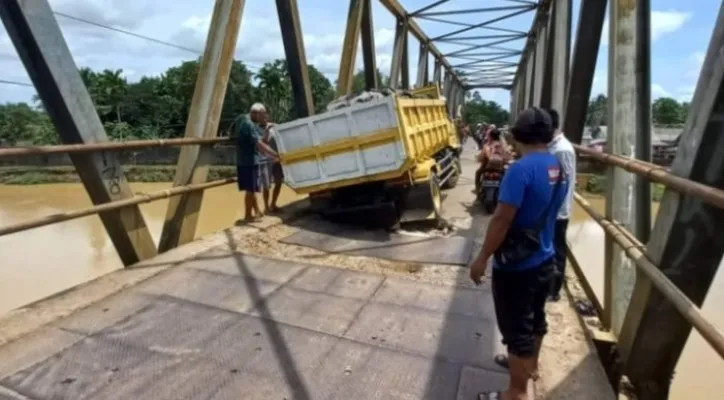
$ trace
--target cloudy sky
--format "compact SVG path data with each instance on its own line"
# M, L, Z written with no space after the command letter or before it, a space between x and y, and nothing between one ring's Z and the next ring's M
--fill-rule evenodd
M653 0L652 27L652 97L669 96L681 100L690 100L720 5L717 0ZM50 0L52 8L59 13L136 33L202 52L213 2L209 0ZM145 75L157 75L184 60L195 58L194 53L79 22L62 15L56 15L78 65L98 69L122 69L129 80L134 81ZM334 82L339 64L348 0L298 0L308 61L322 71ZM254 71L266 62L284 56L274 2L270 0L247 0L236 55ZM377 63L382 71L389 72L394 32L394 19L377 1L373 1ZM0 32L0 80L30 82L3 28ZM32 87L0 84L0 102L29 101L35 92ZM592 95L605 92L607 84L607 34L604 34ZM450 10L513 4L504 0L452 0L434 10ZM526 31L530 25L532 12L497 23L497 27ZM428 21L418 21L429 37L439 36L460 27ZM502 13L456 15L456 21L476 23L503 15ZM482 97L498 101L507 109L509 102L507 90L483 90ZM411 12L428 4L433 0L402 0L402 4ZM418 44L410 39L411 77L415 76ZM459 50L460 46L441 43L440 48L443 53ZM574 33L577 25L579 0L574 0L573 21ZM523 40L507 43L501 46L521 49ZM478 30L466 34L488 34L497 32ZM450 60L454 64L464 61ZM358 57L358 69L362 65Z

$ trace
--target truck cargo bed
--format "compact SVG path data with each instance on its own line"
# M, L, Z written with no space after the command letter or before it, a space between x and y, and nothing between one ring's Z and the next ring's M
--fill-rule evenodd
M435 99L417 99L389 96L279 125L277 129L277 142L287 185L299 193L305 193L347 186L365 182L396 178L420 161L447 146L452 128L446 115L444 101Z

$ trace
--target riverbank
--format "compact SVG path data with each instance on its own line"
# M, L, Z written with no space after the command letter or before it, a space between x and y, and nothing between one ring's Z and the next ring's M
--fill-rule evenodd
M81 182L73 166L53 167L23 167L0 167L0 184L15 185L26 185L60 183L74 183ZM156 183L161 182L173 182L175 173L175 165L126 165L124 169L126 179L130 182ZM607 179L605 174L579 174L577 185L578 190L592 194L604 195L607 187ZM235 166L228 165L226 166L211 166L209 172L209 180L225 179L236 176ZM652 201L659 201L663 195L664 189L663 185L657 184L652 184Z
M0 184L15 185L27 185L61 183L79 183L80 179L72 166L50 167L23 167L0 167ZM149 183L170 182L174 180L176 165L161 166L151 165L129 165L123 167L126 178L129 182L138 182ZM232 166L210 166L208 180L224 179L236 176L236 168Z

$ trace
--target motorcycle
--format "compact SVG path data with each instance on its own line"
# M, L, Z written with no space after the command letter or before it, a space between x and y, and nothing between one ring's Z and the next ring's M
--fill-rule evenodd
M507 166L502 169L486 169L480 176L478 196L477 196L480 203L487 214L492 214L497 206L500 184L507 168Z

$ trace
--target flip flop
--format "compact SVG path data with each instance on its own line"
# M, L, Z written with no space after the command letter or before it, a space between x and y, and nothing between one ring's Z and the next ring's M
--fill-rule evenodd
M478 400L501 400L502 398L502 392L498 391L493 391L495 392L485 392L479 393L478 398Z

